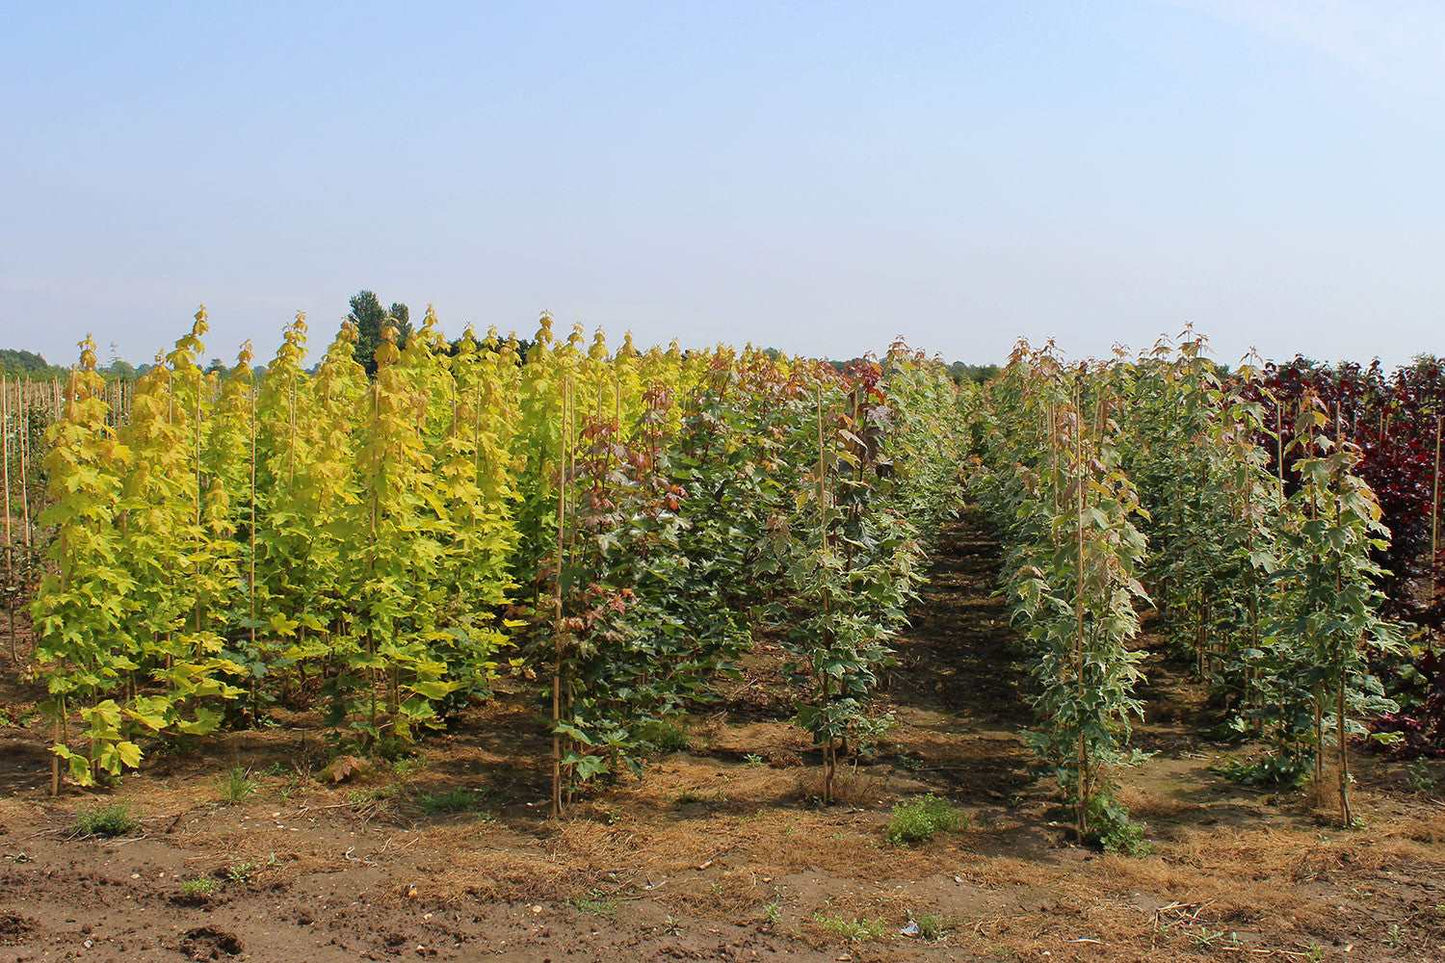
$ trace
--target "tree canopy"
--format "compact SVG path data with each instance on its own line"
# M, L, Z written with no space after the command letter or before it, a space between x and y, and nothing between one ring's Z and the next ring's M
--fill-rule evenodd
M362 290L350 299L350 312L347 318L356 325L358 337L355 347L355 358L365 369L369 376L375 376L377 366L375 355L381 340L381 330L389 318L397 327L399 347L404 347L412 331L408 307L401 303L393 303L389 309L385 308L376 294L369 290Z

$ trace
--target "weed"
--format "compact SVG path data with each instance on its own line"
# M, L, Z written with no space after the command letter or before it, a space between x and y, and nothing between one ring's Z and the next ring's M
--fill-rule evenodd
M422 793L415 799L418 805L427 815L435 815L476 811L482 804L482 795L473 790L460 787L434 793Z
M599 890L591 890L587 896L572 900L572 905L579 911L587 914L605 917L610 919L615 917L617 909L616 901Z
M414 744L407 739L392 735L388 735L376 741L371 747L371 755L393 762L412 757L415 751Z
M1106 852L1134 857L1144 857L1153 852L1152 846L1144 837L1145 826L1131 819L1127 808L1123 805L1108 791L1096 794L1088 803L1089 839Z
M926 941L933 942L943 939L948 933L951 927L950 921L941 915L932 913L919 916L914 920L918 927L920 938Z
M852 744L857 754L868 759L875 756L882 740L897 724L896 718L891 712L877 715L864 716L856 720L852 728Z
M197 877L181 882L180 893L188 899L197 900L205 899L215 893L218 884L216 879L212 877Z
M279 790L279 796L284 801L288 801L302 788L304 781L303 777L298 773L292 773L283 785Z
M132 815L127 805L122 802L108 805L83 809L77 813L74 828L75 835L86 837L97 836L106 837L116 837L124 835L136 829L139 825L139 820Z
M709 793L691 790L686 790L677 795L674 800L675 805L679 807L698 804L706 804L719 805L726 804L728 800L726 794L721 790L715 790Z
M258 867L254 862L245 861L232 864L225 870L226 879L234 883L241 884L248 882Z
M769 925L775 925L780 922L782 913L781 905L781 901L775 899L764 906L764 916L765 922Z
M766 765L764 758L760 755L755 753L749 753L744 756L744 761L747 766L751 768L760 768Z
M384 803L398 794L399 787L395 785L386 785L363 789L355 789L348 792L347 797L347 803L353 810L360 810L372 805Z
M1215 945L1226 937L1225 931L1213 931L1202 925L1198 930L1188 932L1188 936L1200 949L1207 950L1213 949Z
M1406 766L1406 779L1412 791L1419 793L1431 793L1436 789L1439 783L1438 777L1432 772L1428 763L1423 759L1416 759Z
M224 803L233 805L242 802L257 792L258 784L250 777L249 770L239 767L233 767L220 781L220 796Z
M1153 846L1144 836L1144 827L1139 823L1126 820L1111 828L1108 833L1100 837L1099 843L1106 852L1139 858L1150 855L1153 851Z
M425 766L423 762L419 757L406 757L395 760L391 765L392 774L398 779L406 779Z
M690 748L690 741L687 731L672 722L661 720L650 720L639 726L637 733L640 739L658 753L668 753L684 751Z
M941 832L952 832L967 826L966 817L961 811L945 800L930 794L897 803L894 807L887 831L887 840L897 845L909 845L926 841Z
M1212 769L1231 779L1245 785L1280 789L1299 788L1309 775L1309 763L1303 756L1272 754L1250 762L1231 760Z
M855 942L864 942L882 938L887 930L887 924L881 919L854 918L850 920L838 917L821 914L814 914L813 922L830 934Z

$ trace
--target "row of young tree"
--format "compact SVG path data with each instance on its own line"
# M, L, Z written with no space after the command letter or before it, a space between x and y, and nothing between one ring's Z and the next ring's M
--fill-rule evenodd
M1238 733L1264 739L1272 751L1236 774L1254 781L1296 783L1309 774L1322 794L1330 766L1341 817L1350 820L1348 748L1352 737L1370 735L1364 723L1396 708L1372 668L1402 651L1400 626L1383 618L1385 571L1378 562L1391 544L1376 495L1359 475L1362 452L1346 436L1341 417L1314 394L1302 395L1286 420L1255 359L1249 359L1226 379L1207 358L1205 341L1188 332L1176 349L1163 344L1130 368L1136 387L1128 431L1140 440L1131 463L1152 519L1150 576L1165 635L1194 656L1197 674L1210 685Z
M1356 471L1362 455L1348 440L1338 417L1311 395L1302 396L1287 431L1270 422L1259 366L1248 361L1228 377L1207 357L1205 341L1187 331L1178 346L1163 342L1141 358L1070 366L1053 351L1020 345L984 404L979 498L999 522L1010 554L1005 573L1029 638L1042 656L1035 669L1041 747L1075 806L1078 835L1127 849L1139 835L1111 793L1108 768L1119 762L1138 703L1140 650L1130 644L1146 611L1157 614L1157 629L1195 668L1237 734L1262 741L1267 751L1238 776L1292 785L1311 775L1321 792L1329 781L1343 820L1350 820L1350 737L1370 734L1364 723L1394 708L1371 666L1401 650L1399 627L1383 618L1382 570L1376 558L1389 544L1378 501Z
M1125 400L1110 365L1066 365L1050 346L1038 351L1020 342L998 379L988 385L979 414L981 468L973 478L975 498L997 525L1006 551L1002 577L1027 646L1033 684L1031 698L1040 723L1032 738L1037 753L1052 767L1073 811L1076 837L1113 849L1132 850L1140 844L1140 830L1117 799L1112 772L1126 749L1132 719L1143 711L1134 689L1142 677L1138 664L1142 656L1129 645L1140 629L1139 609L1147 600L1142 579L1147 541L1138 526L1144 515L1137 491L1123 468L1118 410Z
M917 582L930 538L953 505L966 432L960 410L969 397L941 364L897 344L884 358L837 367L748 349L687 352L585 341L579 327L559 342L546 315L529 348L493 333L446 342L431 311L400 347L396 326L383 325L371 378L356 358L357 326L345 322L313 372L306 369L307 323L298 315L260 377L248 344L227 371L201 369L207 321L203 308L189 333L136 382L120 425L87 339L47 442L49 565L31 608L37 636L34 671L49 687L58 791L62 770L81 785L137 765L147 740L193 736L259 719L279 704L320 705L338 743L393 752L488 691L498 669L509 664L544 681L539 705L550 717L556 811L584 784L639 768L659 727L708 695L713 677L729 670L760 628L784 636L798 677L798 720L818 741L828 797L836 760L879 726L869 697Z
M30 598L39 580L45 547L44 531L37 523L45 492L43 460L47 428L63 405L59 383L46 380L32 380L27 376L11 377L0 370L0 511L4 511L0 534L4 562L0 566L0 596L4 600L6 645L12 666L19 662L16 612Z
M1445 542L1441 537L1442 438L1445 434L1445 366L1440 358L1423 355L1389 373L1379 363L1323 365L1302 357L1262 366L1257 398L1265 409L1265 424L1274 424L1287 444L1305 398L1316 399L1343 438L1359 448L1361 456L1357 472L1379 498L1383 521L1391 532L1390 545L1374 556L1387 572L1380 584L1387 596L1386 614L1414 626L1407 639L1408 649L1398 664L1378 668L1389 694L1401 707L1375 725L1403 737L1390 751L1399 755L1440 754L1445 745Z

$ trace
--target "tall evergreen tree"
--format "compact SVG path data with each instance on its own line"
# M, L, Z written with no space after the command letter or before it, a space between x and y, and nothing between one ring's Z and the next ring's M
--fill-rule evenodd
M374 377L377 369L376 352L381 342L381 331L389 319L397 329L397 344L399 348L404 348L412 332L408 306L402 303L393 303L389 309L385 308L376 293L363 289L350 299L350 311L348 318L356 327L358 335L354 358L366 369L368 377Z

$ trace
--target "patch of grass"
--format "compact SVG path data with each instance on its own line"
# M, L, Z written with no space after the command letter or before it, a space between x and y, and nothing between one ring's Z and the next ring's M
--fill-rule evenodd
M887 930L887 923L880 919L855 918L851 920L819 913L813 916L813 922L829 934L855 942L864 942L882 938Z
M251 778L249 770L239 767L233 767L220 781L220 797L224 803L233 805L242 802L255 794L258 788L257 782Z
M214 894L218 886L217 880L212 877L196 877L182 882L180 889L182 896L194 900L204 899Z
M376 741L371 747L371 754L375 756L393 763L400 760L413 757L416 751L414 743L409 740L392 735L388 735Z
M416 797L417 804L426 814L431 815L471 812L480 809L482 805L482 795L475 790L459 787L435 793L422 793Z
M225 870L226 878L233 883L243 884L249 881L257 868L257 863L246 861L232 864Z
M406 757L395 760L391 765L392 774L398 779L406 779L424 767L424 761L418 757Z
M298 773L293 773L287 776L285 783L278 789L278 794L283 801L288 801L304 786L304 778Z
M347 803L353 810L361 810L375 804L384 804L398 793L399 787L395 785L384 785L368 788L350 790L347 794Z
M1309 764L1303 756L1276 755L1272 754L1250 761L1232 759L1212 769L1234 781L1247 786L1281 789L1300 788L1305 782L1309 773Z
M689 749L691 744L688 733L681 727L671 722L662 720L649 720L638 727L637 735L641 741L651 746L654 751L661 753L672 753Z
M1126 820L1117 824L1098 839L1105 852L1139 858L1150 855L1153 851L1153 845L1144 837L1144 828L1140 823L1130 820Z
M0 729L9 727L24 728L40 713L34 707L22 711L13 717L6 711L0 709Z
M678 794L674 799L675 806L684 806L701 804L708 805L724 805L729 801L726 795L721 789L706 793L694 790L686 790Z
M1406 780L1412 790L1418 793L1430 793L1436 790L1439 784L1439 780L1431 770L1428 762L1423 759L1417 759L1406 765Z
M919 930L919 937L926 941L933 942L943 939L952 927L950 920L939 914L929 914L920 915L914 920Z
M118 837L133 831L139 826L139 820L131 814L129 807L123 803L115 803L109 805L85 808L77 813L74 828L76 835L83 836Z
M572 905L579 911L587 914L605 917L610 919L615 918L617 907L616 900L597 890L592 890L587 896L572 900Z
M886 835L889 842L898 845L911 845L927 841L942 832L953 832L967 827L966 815L947 801L930 793L897 803L893 809Z

